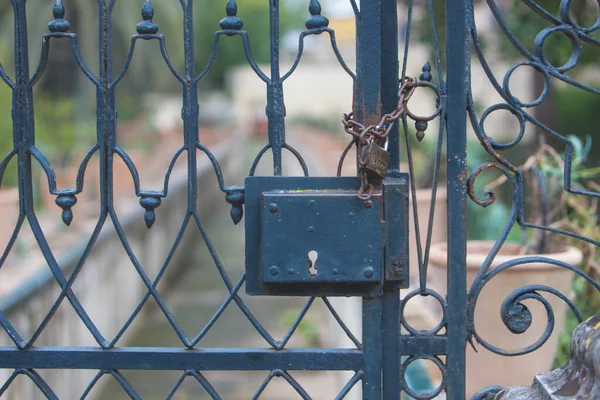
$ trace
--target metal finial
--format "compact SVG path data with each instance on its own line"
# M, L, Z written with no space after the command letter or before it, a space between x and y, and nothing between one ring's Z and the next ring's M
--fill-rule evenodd
M156 219L155 209L160 206L162 201L160 197L146 196L140 197L140 205L145 209L144 218L147 228L150 229L153 225Z
M146 0L142 7L141 13L142 15L143 21L137 24L136 29L139 34L155 34L159 31L159 27L157 24L153 23L154 11L153 7L150 0Z
M70 225L73 219L73 213L72 208L77 202L77 198L73 195L60 195L56 198L55 203L63 210L61 216L64 223L68 226Z
M54 20L49 23L48 26L50 32L57 33L57 32L66 33L70 28L70 23L64 19L65 13L65 8L63 4L62 5L62 0L56 0L56 1L53 7L53 12Z
M235 0L228 0L226 7L226 11L227 17L222 19L220 22L221 29L226 30L241 30L243 26L243 21L237 17L237 13L238 9L237 4Z
M325 17L321 15L322 9L319 0L310 0L309 7L309 11L311 15L307 20L305 24L308 30L317 29L322 29L327 28L329 24L329 20Z
M245 193L243 187L236 186L226 187L226 201L233 206L230 213L233 223L237 225L241 220L243 216L243 206L245 202Z
M419 77L419 80L424 81L430 82L432 78L431 71L431 65L428 60L423 66L422 68L422 72Z

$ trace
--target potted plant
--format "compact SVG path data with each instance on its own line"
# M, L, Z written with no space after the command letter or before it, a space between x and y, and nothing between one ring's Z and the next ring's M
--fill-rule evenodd
M558 342L569 306L566 301L571 297L574 272L544 260L550 259L578 268L584 257L581 247L588 248L587 258L596 252L585 242L583 246L567 235L534 229L532 234L519 238L519 230L513 227L509 232L504 232L497 241L482 240L478 237L467 242L467 281L470 305L475 307L472 316L471 346L467 349L467 391L471 395L486 386L530 385L535 374L550 370L556 354ZM529 158L521 168L528 195L525 199L526 221L519 221L588 236L590 229L597 233L597 214L590 215L590 210L595 210L596 198L572 194L563 189L564 160L554 148L542 144L538 153ZM591 143L584 144L577 137L571 137L573 152L571 171L573 189L599 191L592 179L600 172L597 168L587 168L584 164ZM443 243L432 247L430 258L430 287L445 297L447 273L447 245ZM487 220L481 207L476 218L481 224L509 229L508 221L519 217L510 214L507 208L501 206ZM547 306L551 308L555 327L549 336L546 331L548 327ZM504 175L486 187L496 188L509 180ZM552 288L562 294L564 299L548 292L544 287ZM545 343L538 349L528 354L522 354L538 346L545 339ZM511 357L488 350L493 346ZM527 263L516 261L529 256ZM493 374L489 371L502 371L502 374ZM500 249L493 249L497 243Z

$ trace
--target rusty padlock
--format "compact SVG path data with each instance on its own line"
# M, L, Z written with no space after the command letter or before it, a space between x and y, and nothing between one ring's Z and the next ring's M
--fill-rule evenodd
M365 154L363 158L362 168L366 170L371 174L383 180L386 177L387 169L390 157L390 153L385 150L374 141L370 141L367 145L364 150Z

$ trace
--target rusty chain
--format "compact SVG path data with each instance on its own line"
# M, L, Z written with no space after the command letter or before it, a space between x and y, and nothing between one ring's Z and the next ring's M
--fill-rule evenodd
M365 149L373 143L377 143L387 139L394 124L406 111L407 103L414 92L416 88L417 79L406 77L402 81L398 93L398 104L395 110L390 113L385 114L381 119L378 125L372 125L366 126L362 124L354 119L354 113L344 114L342 120L346 132L352 136L352 140L346 148L340 160L340 167L343 162L344 157L353 144L357 143L357 149L361 186L358 193L359 199L366 201L372 197L375 187L370 181L370 173L364 168L366 164ZM342 170L338 167L338 173Z

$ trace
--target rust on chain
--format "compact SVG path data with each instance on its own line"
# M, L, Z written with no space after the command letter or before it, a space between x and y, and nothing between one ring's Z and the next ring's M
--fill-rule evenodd
M398 105L392 112L385 114L377 125L370 125L366 126L355 120L354 113L344 114L342 120L345 131L352 136L352 139L344 151L338 164L338 175L340 175L342 166L346 155L353 144L357 145L358 160L361 182L361 186L358 193L358 198L365 201L370 199L374 191L374 185L370 180L369 172L364 168L367 162L365 155L365 148L373 143L381 143L387 139L394 125L402 116L406 111L407 103L415 91L417 80L410 77L405 77L400 85L398 93Z

